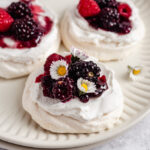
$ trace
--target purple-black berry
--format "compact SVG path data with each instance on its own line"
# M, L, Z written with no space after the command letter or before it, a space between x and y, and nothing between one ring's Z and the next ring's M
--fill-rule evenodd
M13 18L18 19L26 17L24 16L28 16L32 17L33 16L30 9L26 3L22 2L13 2L8 8L8 12Z

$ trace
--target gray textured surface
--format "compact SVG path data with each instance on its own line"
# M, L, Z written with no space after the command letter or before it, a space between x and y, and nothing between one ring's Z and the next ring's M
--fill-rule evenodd
M92 149L93 150L150 150L150 115L148 115L148 116L143 119L145 120L143 120L139 123L130 129L125 133L118 137L114 139L108 143L100 147Z

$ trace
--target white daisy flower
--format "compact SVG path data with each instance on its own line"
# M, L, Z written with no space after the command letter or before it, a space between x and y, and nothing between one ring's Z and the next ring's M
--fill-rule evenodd
M135 80L133 81L137 80L141 77L143 76L141 76L143 73L143 67L139 66L135 66L135 67L128 66L128 70L130 79Z
M50 67L50 74L52 79L56 79L57 80L61 78L66 77L68 73L68 65L66 61L62 60L60 60L52 62L51 66Z
M96 85L92 82L89 81L82 78L79 78L77 81L77 86L80 91L84 93L92 93L96 91Z
M76 48L72 47L71 50L71 54L75 57L80 58L78 59L84 60L88 58L88 57L85 53L80 50Z

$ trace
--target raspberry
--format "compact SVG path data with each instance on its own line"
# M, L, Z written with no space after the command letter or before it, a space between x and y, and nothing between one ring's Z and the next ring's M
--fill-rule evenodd
M50 70L50 67L53 61L64 60L66 60L64 57L55 53L53 54L48 57L44 66L44 70L46 75L50 75L50 71L49 73Z
M66 56L65 57L65 58L68 64L72 63L71 62L72 55L68 55Z
M32 17L33 16L30 9L27 4L26 4L23 2L15 2L11 4L8 8L8 12L13 18L18 19L22 18L26 16L28 16Z
M77 7L78 7L78 10L81 15L81 16L86 17L94 16L98 14L99 12L100 14L100 9L96 2L93 0L80 0L80 1Z
M38 27L37 23L35 21L34 22L32 18L28 17L25 18L21 19L19 19L15 20L15 21L12 26L12 30L11 28L13 34L14 34L15 39L22 41L27 41L41 37L43 34L42 32Z
M89 62L83 61L78 61L70 65L69 70L69 77L75 80L76 80L81 77L85 79L92 80L92 81L98 78L100 74L100 69L94 62L90 61Z
M118 10L121 16L126 17L124 18L129 18L132 14L132 10L128 4L122 3L124 4L120 4L118 7Z
M14 20L13 19L5 10L0 8L0 32L4 32L8 31L12 24Z
M72 99L74 94L74 81L68 77L66 78L65 78L57 80L53 87L52 91L53 93L54 98L59 99L63 102L66 102Z
M117 8L118 4L119 3L115 1L117 0L95 0L101 9L105 7L108 7Z
M117 25L118 23L119 25L119 17L120 17L118 12L117 9L113 8L106 8L102 9L102 10L99 16L99 24L100 22L99 26L104 29L107 30L114 31L114 30Z

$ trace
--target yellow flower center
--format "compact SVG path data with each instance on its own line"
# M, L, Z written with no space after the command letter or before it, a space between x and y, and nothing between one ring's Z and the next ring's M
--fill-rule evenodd
M58 75L62 76L66 75L67 71L65 66L59 66L57 70Z
M141 70L139 69L135 70L137 69L133 69L133 74L136 75L140 74Z
M85 90L87 93L88 89L88 85L86 83L82 83L81 85Z

